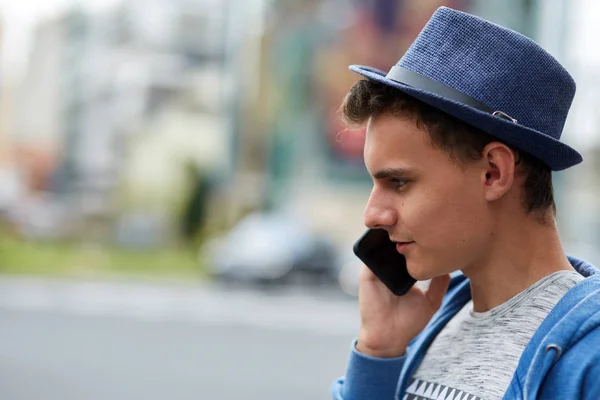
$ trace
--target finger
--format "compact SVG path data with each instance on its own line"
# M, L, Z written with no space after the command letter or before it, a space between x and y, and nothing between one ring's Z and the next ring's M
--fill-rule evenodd
M450 274L439 276L432 279L430 285L426 291L426 295L431 305L435 310L439 309L442 303L445 294L446 294L450 280Z

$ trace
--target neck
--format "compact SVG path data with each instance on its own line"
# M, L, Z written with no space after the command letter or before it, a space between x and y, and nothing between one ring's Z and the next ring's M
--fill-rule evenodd
M546 226L530 219L517 221L505 219L494 233L493 241L484 258L472 266L462 271L470 280L474 311L479 312L485 312L505 302L546 276L558 271L573 270L562 248L554 221Z

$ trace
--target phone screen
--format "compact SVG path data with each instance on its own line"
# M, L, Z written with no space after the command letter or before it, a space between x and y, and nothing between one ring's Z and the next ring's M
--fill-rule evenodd
M354 254L389 288L391 292L399 296L406 294L417 281L409 275L406 265L406 258L396 250L396 244L390 240L387 231L380 229L368 229L354 245Z

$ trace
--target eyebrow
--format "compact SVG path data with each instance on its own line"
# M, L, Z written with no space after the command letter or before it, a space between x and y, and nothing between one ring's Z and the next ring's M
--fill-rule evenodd
M412 173L412 169L406 168L388 168L379 171L374 174L373 178L378 180L385 179L391 177L404 177Z

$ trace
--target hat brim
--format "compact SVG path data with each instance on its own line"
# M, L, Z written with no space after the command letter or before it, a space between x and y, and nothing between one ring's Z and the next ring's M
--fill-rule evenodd
M518 149L528 153L544 162L551 170L559 171L581 163L583 159L582 155L571 147L543 133L508 120L479 110L455 101L445 98L433 93L420 89L386 78L386 73L370 67L357 65L351 65L349 69L371 80L394 87L415 98L463 121L481 130Z

